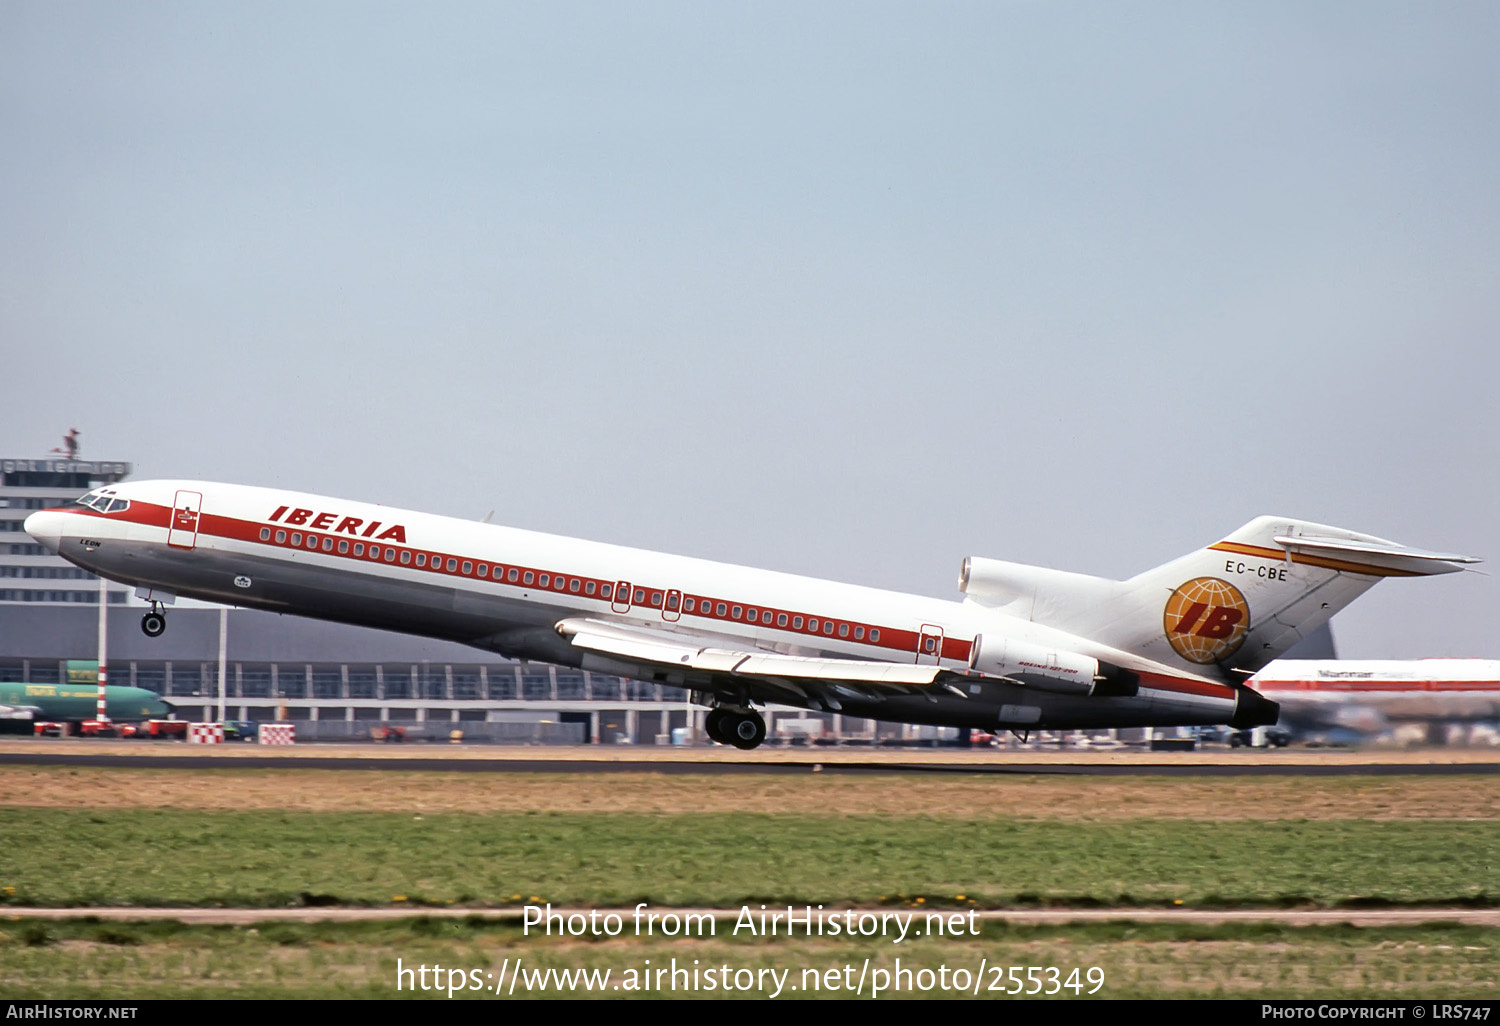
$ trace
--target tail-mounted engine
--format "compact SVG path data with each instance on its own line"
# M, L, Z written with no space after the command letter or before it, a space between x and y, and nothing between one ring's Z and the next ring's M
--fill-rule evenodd
M975 671L1001 676L1032 687L1066 694L1130 696L1137 692L1138 676L1129 670L1073 652L1059 651L1001 636L990 638L981 635L976 638L971 650L970 665Z

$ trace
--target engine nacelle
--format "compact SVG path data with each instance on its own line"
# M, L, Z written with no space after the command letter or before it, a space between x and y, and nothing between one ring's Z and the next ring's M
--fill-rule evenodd
M1043 689L1072 694L1092 694L1098 669L1097 660L1076 653L1056 651L1005 637L986 637L981 635L976 638L971 650L970 667L980 672L1003 676Z
M972 598L986 600L991 603L1004 603L1022 596L1028 596L1035 591L1039 577L1050 573L1042 568L982 557L968 556L962 562L959 579L959 590Z
M1120 583L1092 576L979 557L971 556L964 559L960 573L959 588L971 600L991 608L1001 609L1021 619L1044 623L1067 630L1082 611L1098 608L1114 599L1121 588Z
M1139 678L1134 672L1074 652L1060 651L1001 636L987 638L981 635L976 638L971 650L970 666L976 671L1002 676L1036 688L1068 694L1129 696L1137 692Z

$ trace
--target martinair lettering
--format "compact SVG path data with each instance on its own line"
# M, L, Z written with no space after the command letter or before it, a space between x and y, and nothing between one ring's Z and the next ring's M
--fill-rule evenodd
M404 525L391 525L379 534L374 533L384 525L379 521L372 521L367 524L360 518L345 516L340 519L338 514L329 512L318 512L302 508L292 508L284 505L277 508L269 517L270 522L279 522L293 526L308 526L314 529L347 534L358 537L405 544L407 540Z

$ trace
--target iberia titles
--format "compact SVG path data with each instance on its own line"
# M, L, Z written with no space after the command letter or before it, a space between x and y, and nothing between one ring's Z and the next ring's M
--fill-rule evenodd
M407 540L404 525L397 524L388 526L378 534L374 533L384 526L381 521L366 522L360 518L345 516L330 512L317 512L303 508L292 508L284 505L277 508L268 518L270 522L338 533L344 533L357 537L404 544Z

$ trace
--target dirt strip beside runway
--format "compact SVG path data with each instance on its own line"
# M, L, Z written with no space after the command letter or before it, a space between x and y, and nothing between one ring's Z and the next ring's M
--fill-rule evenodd
M1218 910L1121 908L1117 909L1030 909L973 911L978 921L1000 921L1021 925L1060 925L1074 923L1125 921L1209 925L1256 922L1303 926L1346 924L1365 927L1410 925L1438 922L1487 927L1500 926L1500 910L1436 908L1373 910ZM97 907L64 909L60 908L7 908L0 920L41 919L55 920L88 918L120 922L175 921L200 925L251 925L275 922L368 922L420 918L474 918L521 922L525 913L523 908L328 908L266 909L146 908ZM710 916L719 920L735 920L743 909L652 908L658 915L668 912L680 916ZM928 910L875 908L847 910L823 909L823 916L843 918L851 910L855 916L926 915ZM555 915L618 915L623 922L630 923L636 909L558 908L550 909ZM931 910L934 914L953 915L953 910ZM804 908L793 906L794 913L804 915Z
M882 773L723 774L704 764L695 772L551 773L539 762L535 772L489 773L305 768L293 761L280 768L255 768L231 761L211 769L0 765L0 806L60 809L163 809L239 812L254 810L321 813L396 812L419 814L626 813L666 815L740 813L902 817L935 816L959 820L1001 819L1098 822L1130 820L1500 820L1500 774L1311 777L1299 776L1170 777L959 773L896 775Z

